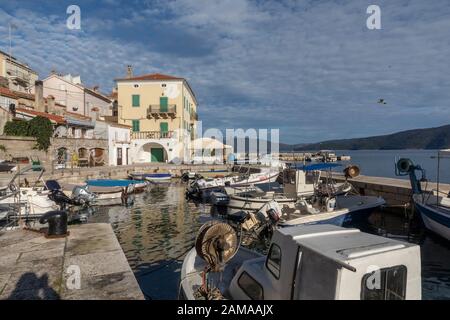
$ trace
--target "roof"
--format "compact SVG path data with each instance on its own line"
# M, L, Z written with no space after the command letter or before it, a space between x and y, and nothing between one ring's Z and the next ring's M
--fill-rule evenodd
M97 91L90 89L86 87L84 87L84 91L88 92L89 94L94 96L107 102L111 102L112 100L108 97L105 95Z
M233 147L232 146L224 144L218 140L207 137L203 137L192 141L192 148L190 149L230 149Z
M156 80L154 81L161 80L186 80L183 78L177 77L163 74L157 73L152 73L154 74L149 74L138 76L127 78L119 78L114 80L117 81L129 81L148 80Z
M0 94L1 96L5 96L10 98L17 99L17 95L14 92L7 88L1 87L0 88Z
M16 112L21 113L29 114L30 115L39 116L47 118L52 121L56 123L61 124L65 123L65 121L64 117L47 113L28 109L20 108L16 108Z
M415 246L414 244L399 241L383 237L361 232L360 230L351 228L344 228L332 225L318 225L301 225L278 229L277 232L282 236L288 237L297 242L299 246L307 248L332 260L344 263L344 264L350 261L361 257L374 255Z
M30 93L26 93L17 91L13 91L15 95L19 98L21 98L29 100L33 100L34 102L35 98L35 95Z

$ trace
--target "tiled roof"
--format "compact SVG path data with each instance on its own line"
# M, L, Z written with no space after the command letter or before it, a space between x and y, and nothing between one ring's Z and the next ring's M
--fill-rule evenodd
M23 108L18 108L17 107L16 112L30 114L28 115L41 116L47 118L50 120L60 124L65 123L65 121L64 117L47 113Z
M17 95L12 91L7 88L1 87L0 88L0 94L1 96L5 96L10 98L17 99Z
M150 74L139 76L128 78L123 78L115 79L116 81L133 80L139 81L140 80L184 80L184 78L177 77L173 76L156 73L152 74Z

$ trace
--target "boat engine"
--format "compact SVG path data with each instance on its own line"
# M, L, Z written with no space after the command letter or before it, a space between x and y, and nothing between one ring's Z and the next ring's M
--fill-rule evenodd
M75 186L72 192L72 198L80 203L85 204L90 204L96 200L97 196L96 194L90 191L88 186Z

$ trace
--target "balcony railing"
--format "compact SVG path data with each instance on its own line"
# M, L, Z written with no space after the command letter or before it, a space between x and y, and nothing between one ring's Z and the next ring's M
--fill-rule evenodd
M176 105L174 104L172 105L163 106L159 105L150 105L147 111L147 118L167 118L169 117L174 118L176 115Z
M168 132L162 131L141 131L139 132L132 132L131 137L133 139L169 139L173 137L175 132L171 131L166 131Z
M192 121L198 121L198 114L194 111L192 111L190 115L191 122Z

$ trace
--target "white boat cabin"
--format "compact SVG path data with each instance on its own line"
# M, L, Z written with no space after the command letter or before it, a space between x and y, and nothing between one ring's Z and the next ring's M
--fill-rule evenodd
M284 228L276 230L267 256L245 260L231 280L226 295L235 300L305 299L324 300L333 299L342 300L392 300L421 299L421 263L419 246L365 233L355 229L349 229L328 225L312 225Z

